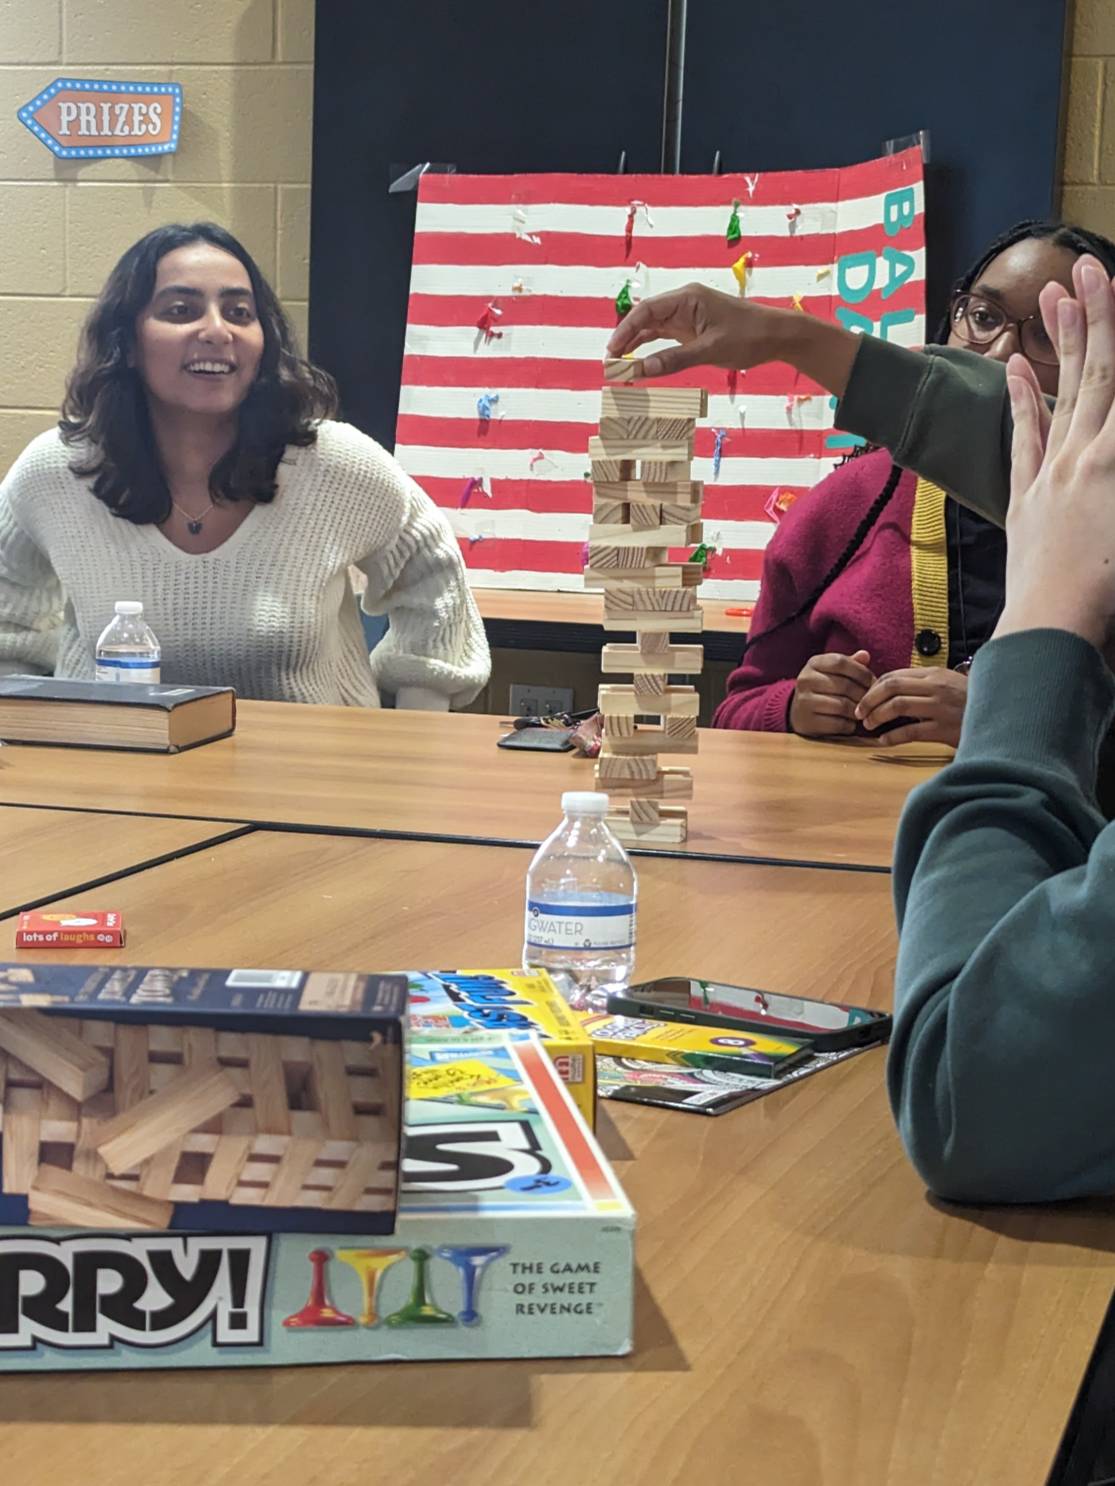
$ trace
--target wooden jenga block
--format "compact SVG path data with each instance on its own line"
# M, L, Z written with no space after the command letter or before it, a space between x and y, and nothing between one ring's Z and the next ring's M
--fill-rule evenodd
M661 519L664 524L685 524L690 533L689 540L693 540L692 534L695 528L699 528L701 524L698 519L699 511L690 506L663 503L660 508Z
M697 610L697 592L692 588L657 590L620 587L605 594L605 614L619 614L624 612L671 613L681 613Z
M653 711L655 703L666 698L669 687L667 675L664 671L648 671L634 675L633 686L636 706L636 710Z
M673 754L698 753L699 741L695 733L691 738L668 738L661 727L637 726L631 733L618 731L610 724L626 721L624 719L607 719L605 725L605 736L609 752L615 756L626 756L655 755L667 752Z
M111 1094L105 1092L84 1103L82 1107L72 1161L72 1169L75 1174L96 1180L104 1180L106 1167L96 1148L97 1135L105 1120L113 1115L113 1102Z
M636 726L633 713L622 714L616 713L610 716L606 716L604 720L604 732L605 742L615 739L633 737L636 731Z
M139 1191L145 1196L169 1201L184 1150L184 1139L169 1143L144 1163L140 1174ZM212 1028L165 1028L153 1026L149 1030L149 1049L154 1053L157 1039L151 1034L167 1032L179 1034L176 1039L185 1068L215 1063L217 1055L217 1034ZM220 1120L215 1117L195 1129L218 1136L220 1130ZM156 1091L152 1080L152 1092Z
M42 1088L41 1129L40 1139L45 1143L75 1144L77 1138L81 1104L55 1085L48 1082Z
M694 432L694 423L693 419L679 418L661 419L649 416L637 415L631 417L621 416L602 416L599 426L599 436L604 443L621 442L638 442L673 445L682 442L691 443Z
M625 543L594 542L590 533L587 567L604 572L612 570L652 568L665 561L666 546L629 545Z
M132 1107L148 1096L150 1075L148 1029L145 1025L128 1022L116 1024L112 1027L114 1035L112 1077L114 1105L117 1114Z
M635 645L609 643L602 648L601 669L606 674L630 672L634 674L664 668L668 673L691 675L700 673L703 666L703 647L699 645L670 645L668 634L650 633L640 637L640 643ZM652 650L643 650L643 640L663 641L662 647Z
M171 1202L158 1201L53 1165L45 1164L38 1168L36 1179L28 1194L28 1204L35 1221L61 1226L157 1230L169 1227L173 1210Z
M605 386L601 395L602 416L629 417L633 416L703 418L708 414L708 393L703 389L666 387L641 383L635 386Z
M336 1184L331 1193L324 1200L324 1207L333 1210L352 1210L367 1188L383 1180L382 1164L392 1156L392 1148L381 1142L374 1144L361 1144L349 1159L348 1163L338 1176Z
M640 477L644 482L657 483L666 483L686 480L691 472L688 460L670 460L650 459L640 463Z
M610 499L602 499L598 497L594 499L593 510L593 522L608 525L628 525L629 507L621 501Z
M635 461L628 459L610 458L598 459L590 460L590 479L594 486L604 483L630 482L634 475Z
M658 824L644 825L631 820L628 814L609 814L606 819L609 826L622 844L639 847L658 845L683 844L687 835L687 813L683 807L660 807Z
M654 484L644 481L602 482L594 488L597 499L607 499L629 503L652 503L691 507L696 508L691 519L695 519L703 497L703 483L698 481L673 481Z
M249 1071L252 1103L258 1129L263 1133L287 1135L290 1131L290 1112L282 1066L278 1039L261 1035L251 1035L249 1039Z
M625 785L651 781L656 777L658 770L657 760L652 756L636 757L617 757L603 750L597 759L594 774L596 785L606 791L611 787L618 784Z
M42 1090L22 1088L9 1085L5 1093L2 1148L2 1186L5 1194L26 1194L35 1178L39 1165L39 1151L41 1135Z
M254 1115L251 1110L234 1107L224 1111L220 1118L220 1135L205 1175L201 1190L201 1200L229 1201L235 1190L242 1170L247 1160L257 1133Z
M670 746L662 751L678 751L673 747L674 740L687 740L696 738L696 715L682 716L675 716L665 717L663 729L666 739L670 740Z
M672 718L683 717L696 717L699 711L700 698L694 687L688 686L668 686L653 694L638 689L644 678L640 676L632 686L604 684L598 689L599 707L605 718L649 714Z
M649 610L622 611L610 612L606 607L602 622L602 628L610 632L639 630L648 633L658 631L666 633L673 631L687 633L703 631L704 613L699 607L687 612L667 613Z
M608 381L617 382L632 382L639 378L641 370L641 361L634 357L622 357L620 358L605 358L603 365L603 375Z
M662 509L661 505L639 503L630 505L630 524L635 531L661 527L662 523Z
M655 827L659 825L661 820L659 806L655 800L643 798L632 798L629 803L628 812L628 818L631 824L638 827Z
M668 637L657 633L648 633L637 636L636 648L641 655L648 657L661 654L671 648L671 642Z
M262 1201L264 1206L279 1207L290 1206L294 1204L318 1157L324 1134L322 1116L311 1111L295 1111L291 1113L291 1137L287 1150L280 1160Z
M585 570L584 585L587 590L608 589L626 585L641 588L670 589L697 587L701 581L701 568L689 563L668 563L664 561L655 567L623 568L609 571L590 568Z
M650 547L661 548L686 545L689 528L681 525L639 527L633 525L594 523L589 527L589 545L605 545L617 547L631 547L645 550Z
M49 1018L34 1010L0 1011L0 1047L19 1059L47 1081L56 1085L76 1100L89 1098L107 1087L111 1074L110 1065L104 1055L84 1041L57 1018Z
M648 461L683 464L687 468L693 456L692 440L663 441L659 440L606 440L595 436L589 438L588 451L590 460L595 462L611 460L636 461Z
M315 1109L320 1113L326 1135L333 1139L356 1140L356 1119L352 1104L343 1048L339 1042L316 1040L311 1045L312 1069L310 1079L310 1089Z
M693 780L690 770L682 768L659 768L654 758L641 758L633 761L655 763L655 771L651 779L609 780L605 791L616 800L635 798L650 800L681 800L693 798Z
M96 1147L111 1172L125 1172L204 1122L236 1103L240 1096L239 1085L219 1064L213 1063L188 1070L171 1084L108 1120L97 1133Z

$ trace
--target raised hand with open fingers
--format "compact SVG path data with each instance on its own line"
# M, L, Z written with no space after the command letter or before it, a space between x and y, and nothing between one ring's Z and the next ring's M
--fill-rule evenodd
M1056 339L1061 367L1058 401L1052 422L1048 420L1030 367L1019 355L1008 363L1008 382L1013 418L1011 499L1007 517L1006 603L996 636L1039 627L1066 628L1102 648L1110 634L1115 611L1115 297L1106 275L1095 259L1080 258L1073 273L1076 297L1050 296L1049 314L1056 319Z

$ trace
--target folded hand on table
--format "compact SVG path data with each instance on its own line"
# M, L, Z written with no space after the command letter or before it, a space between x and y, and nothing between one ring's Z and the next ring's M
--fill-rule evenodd
M835 652L818 654L810 659L799 674L788 717L790 729L801 736L819 738L851 735L856 731L855 706L871 688L875 679L869 668L870 654L861 650L848 657Z
M876 680L855 707L855 716L868 733L903 719L902 725L891 728L877 740L888 747L909 742L934 742L957 746L967 697L968 677L955 671L935 667L905 669L891 672Z

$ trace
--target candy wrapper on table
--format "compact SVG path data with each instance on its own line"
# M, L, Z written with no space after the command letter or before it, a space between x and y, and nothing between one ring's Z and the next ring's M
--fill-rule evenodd
M635 1215L539 1041L533 1038L492 1046L432 1044L414 1051L409 1062L404 1171L398 1225L391 1236L281 1234L163 1234L0 1231L0 1371L169 1368L615 1355L632 1350Z

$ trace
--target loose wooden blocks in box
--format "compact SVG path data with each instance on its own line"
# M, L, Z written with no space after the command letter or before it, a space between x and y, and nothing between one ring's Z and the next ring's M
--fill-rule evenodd
M276 971L177 970L51 965L0 965L0 1223L138 1229L193 1228L307 1230L328 1224L340 1231L391 1232L397 1203L406 977Z
M670 631L699 632L703 622L695 591L703 576L703 566L669 560L669 549L701 542L701 484L689 478L696 419L707 415L707 394L698 389L654 387L641 383L604 387L599 434L589 444L594 493L593 525L590 530L584 585L604 591L604 628L636 632L635 644L606 644L601 661L605 674L630 673L632 685L601 685L598 702L604 718L604 734L595 783L622 807L609 813L609 824L626 844L677 844L686 839L687 811L679 802L693 795L690 770L659 765L660 754L697 752L698 697L694 687L670 684L670 674L696 674L702 669L703 647L672 642ZM612 382L631 383L633 361L605 362L605 374Z

